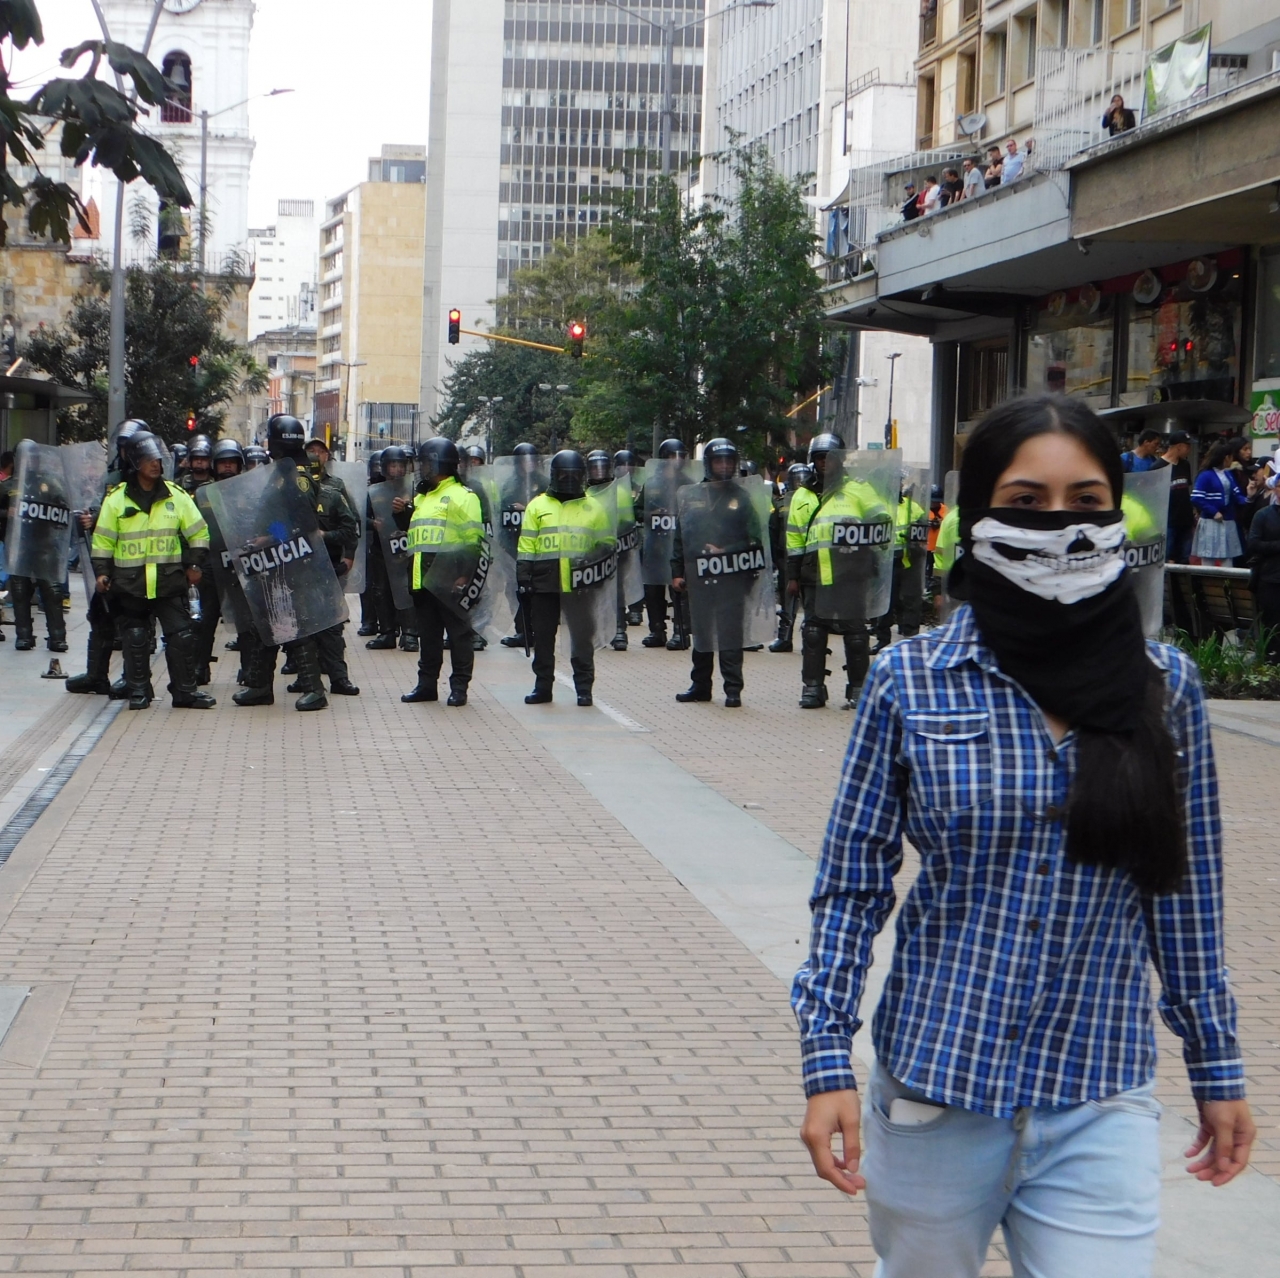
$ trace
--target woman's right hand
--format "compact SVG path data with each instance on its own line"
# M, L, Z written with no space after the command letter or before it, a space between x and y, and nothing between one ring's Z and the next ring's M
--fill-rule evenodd
M1217 512L1213 517L1215 521L1220 522L1224 522L1224 516L1222 512Z
M856 1088L817 1094L809 1098L801 1130L801 1139L808 1149L818 1176L832 1184L843 1193L853 1196L866 1187L866 1179L857 1173L860 1157L860 1101ZM841 1156L837 1156L832 1147L832 1137L838 1133L841 1139Z

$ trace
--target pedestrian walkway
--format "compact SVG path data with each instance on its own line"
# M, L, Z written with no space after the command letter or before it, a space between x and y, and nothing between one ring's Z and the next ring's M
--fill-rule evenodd
M0 1247L16 1273L195 1275L247 1272L305 1278L343 1271L402 1277L455 1269L484 1278L653 1278L692 1270L704 1278L870 1278L874 1263L862 1209L815 1180L796 1133L803 1105L786 979L806 942L805 896L848 730L848 713L797 711L798 657L749 655L745 708L676 705L687 655L639 650L599 654L598 708L523 706L530 676L522 654L492 648L478 658L474 697L463 711L397 701L414 682L414 658L353 647L353 676L364 692L319 715L296 715L279 679L275 708L234 709L235 654L220 653L211 712L110 713L102 698L71 698L104 734L0 871L0 985L31 991L0 1046ZM1278 869L1264 826L1230 825L1231 947L1271 1177L1280 1177ZM1280 1248L1277 1180L1258 1174L1218 1195L1179 1183L1171 1193L1160 1277L1263 1275ZM1270 742L1225 734L1221 746L1233 821L1259 815L1253 777L1280 760ZM0 707L32 672L0 647ZM1169 1056L1164 1091L1185 1111ZM1214 1218L1241 1234L1225 1251ZM987 1274L1009 1272L995 1252Z

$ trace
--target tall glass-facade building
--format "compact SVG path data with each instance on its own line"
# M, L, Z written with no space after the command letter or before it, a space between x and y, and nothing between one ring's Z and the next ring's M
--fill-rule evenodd
M704 153L711 156L727 148L735 134L746 144L759 143L766 148L778 171L791 178L818 173L823 107L822 53L825 0L782 0L770 8L735 8L711 18L707 57L707 114ZM712 162L704 165L704 184L708 194L722 193L729 178L724 166ZM813 194L812 178L805 189Z
M496 293L504 293L510 272L539 259L551 241L584 235L604 217L602 190L615 185L642 185L661 165L663 45L661 32L642 19L675 25L672 84L674 123L671 146L673 171L686 170L699 145L702 123L703 0L628 0L633 17L604 0L504 0L501 130Z

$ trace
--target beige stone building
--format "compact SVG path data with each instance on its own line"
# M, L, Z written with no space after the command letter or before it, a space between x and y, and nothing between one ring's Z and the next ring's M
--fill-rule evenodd
M369 161L368 180L327 202L320 234L320 295L317 324L316 395L313 432L348 442L345 453L349 460L362 457L366 449L394 442L412 442L416 433L421 368L426 156L425 147L389 145Z

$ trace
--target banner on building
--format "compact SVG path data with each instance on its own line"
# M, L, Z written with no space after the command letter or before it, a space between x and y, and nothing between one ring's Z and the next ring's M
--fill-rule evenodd
M1209 78L1211 24L1207 24L1152 53L1144 75L1144 119L1148 120L1167 111L1181 107L1207 95Z

